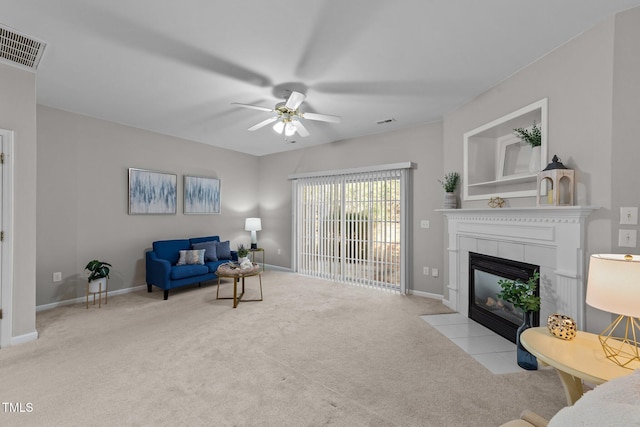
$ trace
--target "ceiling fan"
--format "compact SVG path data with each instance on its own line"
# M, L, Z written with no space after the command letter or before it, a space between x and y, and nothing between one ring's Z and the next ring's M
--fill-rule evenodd
M262 111L275 113L275 115L249 128L248 131L254 131L275 122L273 129L280 134L284 133L287 136L293 136L296 132L302 137L309 136L309 132L302 123L300 119L304 119L328 122L333 123L340 123L341 118L337 116L299 111L300 106L306 98L305 94L296 91L292 91L286 101L278 103L274 108L264 107L250 104L236 103L231 104L243 107Z

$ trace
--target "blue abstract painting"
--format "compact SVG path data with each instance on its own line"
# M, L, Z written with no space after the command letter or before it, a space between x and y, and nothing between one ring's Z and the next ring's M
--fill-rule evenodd
M129 171L129 214L176 214L177 210L177 175L173 174L130 168Z
M184 214L220 214L220 180L215 178L200 177L192 176L184 176Z

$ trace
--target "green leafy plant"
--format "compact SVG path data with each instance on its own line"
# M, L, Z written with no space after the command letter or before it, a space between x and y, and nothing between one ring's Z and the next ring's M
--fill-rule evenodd
M456 188L458 184L460 176L457 172L451 172L446 174L445 175L444 180L438 180L438 182L442 185L446 192L450 193L455 191Z
M92 260L86 265L85 270L89 271L90 273L88 277L88 282L102 278L109 278L111 264L97 260Z
M247 257L249 252L249 251L243 244L239 244L237 248L238 256L242 258Z
M536 121L534 119L532 128L530 131L526 129L522 128L517 128L513 130L513 133L525 142L531 145L531 147L536 147L541 145L541 129L536 125Z
M524 312L538 311L540 307L540 297L534 295L539 278L539 272L536 271L534 275L529 278L527 282L523 282L520 280L511 280L503 279L498 282L502 289L502 291L496 295L504 301L513 304L514 307L518 308Z

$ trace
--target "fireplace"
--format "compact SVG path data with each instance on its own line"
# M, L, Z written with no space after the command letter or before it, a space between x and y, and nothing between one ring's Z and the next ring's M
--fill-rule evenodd
M584 240L587 217L597 208L588 206L570 206L566 207L532 207L492 209L488 208L442 210L447 219L448 235L447 246L448 260L445 295L442 302L453 310L465 315L469 314L469 254L473 252L540 266L540 295L541 299L540 318L545 319L554 312L564 314L574 318L581 329L586 328L584 300L585 302Z
M468 316L472 319L515 343L517 329L523 322L523 316L521 311L513 307L513 305L498 298L497 294L502 290L498 282L503 279L527 281L539 270L539 266L522 262L491 256L473 252L469 252L469 309ZM533 326L539 326L539 312L535 312L533 316ZM538 283L535 295L539 296L540 287Z

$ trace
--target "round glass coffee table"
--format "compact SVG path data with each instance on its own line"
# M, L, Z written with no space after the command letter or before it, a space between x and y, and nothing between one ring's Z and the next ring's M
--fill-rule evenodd
M227 263L219 266L215 273L218 277L218 283L216 295L216 299L233 299L233 308L236 308L240 301L246 302L253 301L262 301L263 299L261 277L261 272L258 264L254 263L251 268L241 269L238 264L232 263ZM242 298L245 292L245 277L258 276L260 289L260 299L242 300ZM219 297L220 282L221 278L233 278L233 297ZM239 279L241 279L241 292L238 296L238 291L237 287Z

